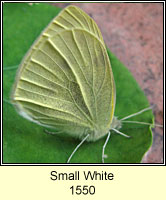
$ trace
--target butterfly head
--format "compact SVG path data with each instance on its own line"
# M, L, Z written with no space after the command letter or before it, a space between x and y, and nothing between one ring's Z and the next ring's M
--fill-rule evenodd
M113 128L119 130L122 126L121 120L120 120L116 117L114 115L110 128L111 130Z

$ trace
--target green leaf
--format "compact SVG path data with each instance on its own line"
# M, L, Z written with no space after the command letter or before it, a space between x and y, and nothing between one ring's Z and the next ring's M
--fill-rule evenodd
M75 147L80 141L67 136L58 135L49 135L44 132L44 128L25 119L18 115L13 106L5 100L9 100L12 86L15 77L16 69L6 70L9 66L19 65L19 63L34 41L51 20L54 17L59 13L60 9L44 3L39 4L35 4L31 6L26 3L5 3L3 8L4 14L3 18L4 22L3 37L4 35L4 44L3 48L4 52L3 91L3 108L3 163L65 163ZM105 160L106 163L139 163L147 150L148 150L152 143L152 134L149 126L134 124L124 124L120 131L131 136L131 138L126 138L114 132L111 133L111 136L105 151L108 156ZM119 119L126 116L139 111L149 106L149 104L144 94L131 74L123 64L108 50L108 54L110 58L116 85L116 105L115 114ZM85 142L78 150L70 162L74 163L101 163L101 156L102 148L106 138L105 137L96 142ZM133 117L132 120L153 123L153 116L151 111L148 111L140 115Z

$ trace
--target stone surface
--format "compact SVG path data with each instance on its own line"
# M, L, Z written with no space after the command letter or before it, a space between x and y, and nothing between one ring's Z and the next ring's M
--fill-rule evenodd
M163 124L163 4L161 3L55 3L53 4L62 8L72 4L78 6L91 16L97 23L101 31L106 44L109 48L125 65L130 70L142 89L143 89L151 105L155 105L154 113L155 115L156 123ZM146 154L143 159L143 163L163 163L163 132L162 128L155 128L153 131L153 144L150 150Z

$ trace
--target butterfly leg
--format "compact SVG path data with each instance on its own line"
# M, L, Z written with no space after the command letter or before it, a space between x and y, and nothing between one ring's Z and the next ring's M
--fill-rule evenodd
M109 130L107 138L103 146L102 155L102 163L104 163L104 158L107 158L107 155L104 154L106 145L107 145L109 139L111 134L111 132Z
M116 129L112 128L111 129L113 130L117 133L125 137L129 138L131 137L123 133Z
M74 154L77 150L84 142L89 136L91 134L87 134L89 135L86 135L85 139L84 137L83 139L76 147L70 156L67 161L67 163L69 163Z

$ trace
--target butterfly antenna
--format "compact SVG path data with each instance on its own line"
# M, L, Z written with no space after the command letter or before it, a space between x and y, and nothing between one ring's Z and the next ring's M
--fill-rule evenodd
M108 135L105 142L103 146L102 155L102 163L104 163L104 158L108 157L103 153L105 152L105 148L109 140L111 133L109 130Z
M67 161L67 163L69 163L74 154L77 150L84 142L89 136L91 134L86 135L86 136L76 147L70 156Z
M122 123L133 123L137 124L150 125L154 125L150 123L136 121L122 121ZM162 127L164 126L159 124L158 124L154 124L155 125L153 126Z
M148 110L152 109L152 107L147 107L149 108L146 108L138 112L125 117L119 120L122 121L132 117L140 114Z

